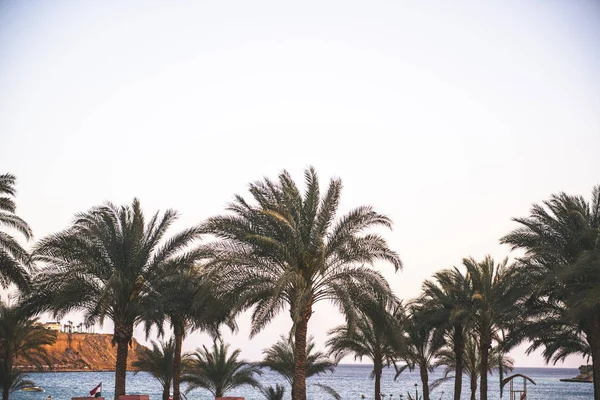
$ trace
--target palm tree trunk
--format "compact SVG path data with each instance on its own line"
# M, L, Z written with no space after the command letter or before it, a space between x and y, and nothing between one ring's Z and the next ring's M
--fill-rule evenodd
M595 316L592 321L591 325L589 329L587 329L586 336L591 349L592 357L593 380L594 388L594 400L600 400L600 320L598 316Z
M374 398L376 400L380 400L381 398L381 385L382 365L383 363L380 357L375 357L377 358L373 360L374 362L374 373L375 377Z
M454 385L454 400L460 400L462 388L463 363L464 349L465 345L464 340L463 329L460 325L454 327L454 350L456 363Z
M2 400L9 400L10 388L12 385L12 361L10 356L6 354L2 354L3 360L2 359L3 365L4 374L0 375L1 381L3 387L2 394Z
M169 381L167 385L166 383L164 387L163 386L162 400L169 400L170 394L170 383Z
M477 378L476 374L473 374L470 378L470 383L471 395L470 400L476 400L477 384Z
M128 352L130 343L133 335L133 324L129 324L120 322L115 322L115 328L113 338L113 342L117 344L117 351L115 373L115 390L114 399L118 400L119 396L126 394L126 376Z
M424 364L419 366L420 371L420 375L422 383L423 399L424 400L430 400L429 388L428 383L428 374L427 365L424 365Z
M181 365L182 343L185 329L184 325L179 323L174 325L174 331L175 343L173 363L173 400L180 400L180 392L181 370Z
M295 360L294 377L292 388L292 400L306 400L306 347L307 339L308 321L312 312L311 307L309 306L299 322L297 323L295 331L295 343L294 356Z
M480 345L481 356L480 373L480 400L487 400L488 386L488 374L489 352L490 345L491 345L488 333L484 332L481 336Z

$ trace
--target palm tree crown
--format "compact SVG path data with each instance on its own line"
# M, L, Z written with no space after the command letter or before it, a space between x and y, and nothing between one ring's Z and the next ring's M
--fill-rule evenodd
M173 380L173 365L175 349L175 341L171 340L159 343L151 341L152 348L143 348L138 359L134 361L133 365L143 371L149 372L153 377L159 381L163 388L162 400L169 400L171 384ZM184 356L184 365L186 362L187 357Z
M292 337L288 338L281 336L279 341L269 348L263 351L264 359L258 365L262 367L267 367L283 376L290 385L293 384L295 368L295 345ZM306 350L306 378L328 372L334 372L337 362L330 359L325 353L315 350L315 344L313 338L309 337ZM314 384L318 387L338 400L340 396L334 388L325 384Z
M378 400L381 396L381 378L384 365L388 366L395 361L404 343L400 340L402 336L401 320L405 311L400 301L394 299L390 300L383 298L374 310L365 309L354 324L347 324L336 327L329 331L330 337L326 343L337 360L348 354L353 354L355 359L362 360L364 356L373 362L373 369L370 377L375 379L374 392L374 398Z
M445 343L443 336L437 335L435 331L435 327L427 317L421 304L413 303L406 311L406 315L402 317L403 321L402 325L405 333L405 347L398 357L407 364L401 366L395 365L396 371L396 378L407 369L412 370L418 367L419 369L423 392L423 400L430 400L430 394L429 373L433 371L436 359L439 351Z
M529 339L532 343L530 350L544 346L544 355L547 361L559 361L571 353L591 354L594 371L594 399L600 400L600 289L600 201L600 185L593 188L590 202L581 196L575 196L562 193L552 196L541 204L534 204L528 217L514 219L520 226L500 240L526 253L520 260L521 280L530 288L525 310L527 311L517 340Z
M207 331L214 337L219 335L219 325L224 322L233 330L237 329L235 322L230 315L232 309L226 299L216 298L214 288L216 283L203 271L202 267L196 264L191 259L189 265L179 264L178 270L166 277L156 284L152 293L143 300L143 317L145 321L146 335L149 336L152 326L157 327L159 336L164 336L164 326L165 320L169 322L173 331L174 343L173 376L173 400L180 400L180 387L182 368L182 344L187 332L199 329Z
M0 385L3 391L3 400L8 400L9 393L19 385L28 385L28 381L23 381L23 376L14 365L14 361L18 358L30 365L45 365L50 364L47 355L46 346L53 344L56 339L56 332L48 330L39 324L29 308L25 307L21 304L11 305L0 302Z
M266 400L284 400L285 388L282 384L277 384L275 387L271 386L264 388L260 388L260 390Z
M367 206L357 208L344 216L336 219L342 185L341 180L333 179L323 197L321 197L317 174L311 167L305 172L306 190L303 195L287 171L280 173L278 183L266 178L250 185L250 192L256 204L251 204L238 195L228 208L229 214L210 218L203 228L221 239L210 246L213 256L213 266L219 267L226 292L240 299L240 308L253 307L251 335L255 334L263 328L280 312L289 307L295 334L296 354L295 378L292 389L292 399L306 400L305 359L307 327L315 302L328 300L336 304L349 319L356 318L359 300L371 297L376 293L389 293L389 287L382 275L366 267L378 259L389 262L397 269L402 266L398 255L388 247L387 242L378 234L363 232L377 226L391 227L391 220Z
M184 376L182 380L189 383L188 392L195 389L200 388L208 390L216 397L223 397L227 392L240 386L249 385L256 388L260 388L260 385L254 376L263 374L259 366L251 364L244 360L240 360L239 357L241 350L237 349L230 354L228 354L229 345L219 342L214 342L210 350L204 346L196 351L192 357L189 372Z
M494 341L498 342L502 338L522 320L523 313L522 300L524 288L523 283L517 275L518 270L513 266L508 264L508 258L498 263L494 261L492 257L486 256L483 260L478 262L472 258L465 258L463 262L473 286L474 320L474 328L480 340L479 347L481 354L480 377L481 382L480 389L480 400L487 400L488 385L487 387L489 365L489 352ZM502 380L502 369L500 369L500 380Z
M199 229L193 228L182 231L168 240L163 240L167 230L177 217L176 211L168 210L161 216L158 212L146 223L139 200L135 199L131 206L118 207L110 203L77 215L73 225L66 230L41 240L34 251L36 259L43 261L48 266L36 278L36 292L31 301L43 308L60 314L79 309L84 311L85 323L88 327L109 317L114 323L113 341L117 346L115 398L125 393L125 376L128 348L132 339L134 326L141 321L145 299L151 294L160 281L183 265L187 264L199 257L198 250L188 250L188 246L199 237Z
M29 266L29 256L27 252L18 242L15 238L8 233L0 230L0 284L3 288L7 288L10 283L14 283L21 290L27 290L30 280L28 270L23 266ZM27 240L31 239L33 235L31 230L27 223L15 214L16 206L12 198L16 195L15 185L16 177L10 174L4 174L0 176L0 228L8 228L14 230L24 236Z
M471 394L470 399L475 400L478 386L477 380L480 378L481 368L481 353L479 349L479 342L473 334L466 336L460 364L470 383ZM451 372L456 375L458 365L452 336L450 336L447 342L447 346L438 351L437 355L437 359L434 364L435 368L444 366L444 377L440 378L434 382L432 386L435 386L451 378ZM496 370L502 369L501 375L513 370L514 363L512 359L506 356L500 347L496 346L490 350L489 357L488 370L489 374Z
M279 341L269 348L263 351L264 359L258 364L262 367L267 367L283 376L291 386L293 382L295 362L294 357L294 347L293 339L281 336ZM315 350L314 338L310 337L307 344L306 357L306 378L328 372L334 372L336 366L336 362L329 359L325 353Z
M454 400L460 400L462 388L463 356L465 345L465 336L473 320L474 306L472 298L473 293L470 279L455 267L440 271L435 274L432 280L425 281L423 285L423 291L420 301L423 307L425 316L436 327L438 335L448 335L453 347L454 357L456 361L454 387Z

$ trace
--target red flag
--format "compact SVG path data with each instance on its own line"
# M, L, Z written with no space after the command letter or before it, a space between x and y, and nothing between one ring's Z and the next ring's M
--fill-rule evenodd
M95 397L101 397L101 394L102 382L92 390L90 392L90 396Z

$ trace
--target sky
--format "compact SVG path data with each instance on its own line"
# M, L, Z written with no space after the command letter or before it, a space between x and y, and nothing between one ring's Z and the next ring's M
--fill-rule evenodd
M530 206L560 191L588 196L600 180L600 50L600 3L593 1L310 1L297 2L265 1L0 1L0 173L9 172L18 177L18 214L30 223L37 239L67 227L76 213L107 201L125 205L138 196L147 214L174 207L182 214L173 232L221 213L235 193L247 196L248 183L287 169L301 183L306 166L315 166L324 185L334 176L344 181L341 213L366 203L392 218L395 227L384 235L403 260L404 270L395 274L389 265L377 264L401 299L417 297L422 282L438 270L460 265L463 257L515 257L497 240L516 226L510 218L527 215ZM225 336L249 360L261 359L261 351L290 329L289 315L282 315L250 341L247 315L240 317L240 333ZM322 349L328 330L343 321L333 306L319 303L308 328ZM523 346L511 353L518 367L545 365L539 353L525 356ZM185 342L186 351L208 342L206 336L194 332ZM573 356L563 366L579 366L584 360ZM136 339L146 341L141 329L136 330Z

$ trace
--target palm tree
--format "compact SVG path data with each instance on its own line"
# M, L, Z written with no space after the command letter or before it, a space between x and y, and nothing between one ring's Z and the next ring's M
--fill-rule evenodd
M438 329L438 334L450 336L450 341L453 346L454 357L456 361L454 383L454 400L460 400L462 389L463 358L460 356L464 353L466 333L472 321L474 309L472 298L473 292L470 280L455 267L440 271L434 274L433 280L427 280L423 285L423 293L420 301L423 305L425 317Z
M164 240L165 233L178 216L174 210L167 210L163 215L155 214L146 224L139 200L134 199L132 205L119 207L109 203L77 215L73 225L66 230L41 240L34 251L37 260L43 261L47 266L36 278L36 293L30 301L41 310L50 310L59 316L73 310L84 310L85 325L93 325L98 321L102 324L107 317L114 322L113 344L117 346L115 389L115 399L126 393L126 364L134 327L142 320L144 299L150 295L159 282L179 267L197 259L200 253L196 250L188 250L190 245L199 237L199 229L193 228L182 231L168 240Z
M325 194L321 198L317 174L313 167L305 171L306 190L303 195L287 171L280 173L278 183L267 179L250 184L250 192L256 204L251 204L238 194L228 208L229 214L210 218L204 225L204 230L222 239L208 246L212 253L212 267L220 272L224 290L239 300L240 309L253 307L251 337L262 329L280 312L289 308L293 326L295 349L295 374L292 387L292 400L306 400L306 346L308 323L316 303L325 299L334 302L349 320L355 318L362 300L372 298L372 293L390 293L389 286L381 274L367 267L378 259L389 262L397 269L401 267L399 256L389 248L384 238L374 233L363 234L368 229L380 226L391 228L391 219L376 212L369 206L359 207L340 218L336 218L342 185L339 179L332 179Z
M274 387L270 386L266 388L262 387L260 390L266 400L283 400L285 392L285 389L283 385L278 384Z
M419 369L423 392L423 400L430 400L430 395L429 372L432 372L435 366L435 360L439 351L445 343L442 336L436 334L435 328L425 316L423 312L422 306L417 303L413 303L408 310L408 314L404 319L402 326L405 333L405 346L398 358L404 361L405 365L401 366L395 365L396 372L395 379L403 372L407 369L411 371L418 367Z
M291 386L293 382L295 361L294 360L294 347L293 339L281 336L279 341L267 349L263 350L264 358L258 365L262 367L267 367L283 376ZM314 338L310 337L307 344L306 356L306 378L328 372L334 372L336 366L336 362L329 359L326 354L315 350Z
M493 341L504 337L506 331L513 328L522 317L521 297L523 288L522 284L516 276L517 269L508 265L508 258L497 264L491 257L487 256L480 263L472 258L463 258L463 263L471 280L473 288L473 298L475 314L474 319L474 328L479 338L479 347L481 360L480 367L480 400L487 400L488 384L487 385L488 372L490 368L489 351L492 347Z
M6 232L0 231L0 285L5 289L13 282L21 291L25 291L29 288L30 280L28 269L30 270L29 255L25 249L21 246L15 238ZM16 177L10 174L4 174L0 176L0 228L6 227L15 230L24 236L26 240L31 239L33 235L31 230L27 223L15 214L16 206L12 198L16 195L15 185Z
M478 386L477 382L480 377L481 370L480 369L481 358L477 339L472 335L468 335L465 339L461 365L464 373L469 380L471 393L470 399L475 400ZM456 374L458 365L454 349L453 338L451 335L447 346L440 350L437 355L437 359L433 366L436 368L444 365L444 377L435 381L432 386L436 386L450 378L452 373ZM514 364L513 360L509 357L505 356L501 348L497 346L492 348L489 354L489 368L488 372L491 373L496 370L501 370L501 375L513 370Z
M49 364L47 352L45 347L54 343L56 339L56 332L46 329L41 325L37 323L37 319L32 317L31 310L20 304L8 305L0 301L0 376L3 400L7 400L11 391L30 382L25 381L19 370L14 364L17 358L31 365L37 365L41 368L42 363Z
M134 361L133 365L143 371L149 372L153 377L159 381L163 388L162 400L169 400L171 384L173 380L173 366L175 351L175 341L172 339L166 342L159 342L151 341L152 348L143 348L138 359ZM188 357L184 355L183 362L185 364Z
M179 400L182 365L182 344L187 333L198 329L208 331L214 337L219 336L218 328L221 323L226 323L233 331L237 328L233 319L229 314L232 309L228 305L227 299L220 299L215 297L214 285L216 284L199 266L190 261L189 265L179 265L179 270L157 283L152 294L144 300L143 310L147 337L152 326L157 326L159 337L164 335L164 322L168 321L173 331L174 343L173 374L173 400Z
M214 342L211 351L205 347L196 351L192 357L190 364L189 372L184 375L182 381L189 383L188 392L195 389L200 388L208 390L216 397L223 397L225 393L235 388L246 385L250 385L255 388L261 387L254 375L263 375L259 366L248 363L247 361L238 359L241 351L238 348L229 355L228 353L229 345L226 345L221 342Z
M32 387L36 386L35 382L29 379L27 375L17 368L13 368L12 373L10 380L12 382L9 391L9 395L17 391L21 390L25 388ZM3 375L5 373L2 371L3 367L0 365L0 375ZM4 393L4 387L0 383L0 388Z
M588 352L592 359L594 379L594 399L600 400L600 290L600 197L600 186L594 186L590 203L584 197L560 193L552 196L541 204L534 204L528 217L512 219L520 226L500 240L513 248L524 250L525 254L520 260L521 279L530 285L530 296L527 300L527 313L520 338L532 340L531 349L544 346L546 360L561 359L565 354Z
M399 322L404 310L400 302L394 301L386 301L379 305L385 311L383 315L367 312L359 316L355 324L351 325L345 324L329 330L330 339L326 342L331 352L338 360L349 354L354 354L354 358L362 361L363 357L370 359L373 363L373 369L370 377L375 379L374 392L374 399L381 399L381 378L384 366L389 366L396 359L399 349L399 342L395 339L401 336L400 326Z
M269 348L263 351L264 359L258 365L262 367L267 367L283 376L290 385L293 385L295 362L294 353L295 348L292 337L288 338L281 336L279 341ZM328 372L334 372L337 363L329 359L327 355L321 352L315 350L315 344L313 338L309 336L306 352L306 378ZM324 390L335 398L339 398L339 394L332 388L323 384L317 384L317 386Z

